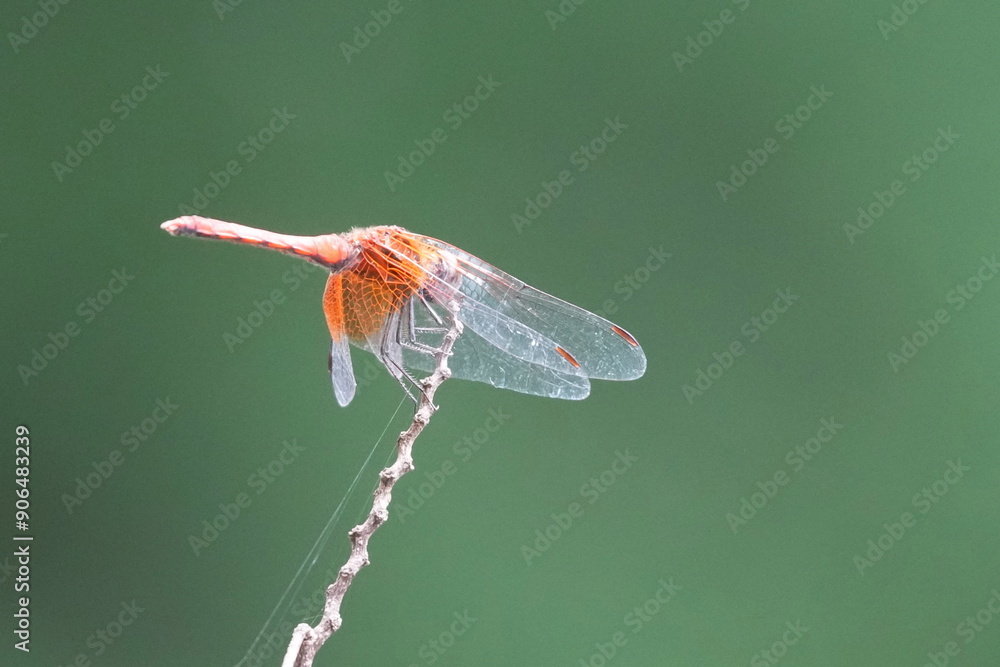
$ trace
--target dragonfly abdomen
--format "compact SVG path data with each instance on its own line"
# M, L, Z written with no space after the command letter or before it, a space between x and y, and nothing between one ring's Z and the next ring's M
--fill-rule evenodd
M199 216L183 216L162 224L161 228L176 236L182 235L214 239L267 248L302 258L335 272L343 270L357 257L358 251L354 245L346 241L339 235L299 236L276 233L264 230Z

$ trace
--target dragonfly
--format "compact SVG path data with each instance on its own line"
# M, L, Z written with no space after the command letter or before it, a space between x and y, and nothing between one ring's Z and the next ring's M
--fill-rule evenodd
M308 261L330 272L323 296L323 308L331 339L329 366L335 398L341 407L350 404L357 390L349 345L372 352L415 401L411 388L421 391L412 371L433 372L444 334L457 319L464 327L454 344L448 365L453 377L538 396L578 400L588 397L591 380L634 380L644 375L647 360L639 343L628 331L604 318L537 289L453 245L394 226L358 227L346 233L308 236L282 234L189 214L163 223L160 228L175 236L202 237L267 248Z

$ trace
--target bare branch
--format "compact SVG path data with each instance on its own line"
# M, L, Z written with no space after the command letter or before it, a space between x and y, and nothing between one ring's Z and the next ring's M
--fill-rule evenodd
M295 628L281 667L311 667L316 653L329 637L341 627L343 620L340 613L343 598L360 569L369 564L368 543L371 536L388 518L388 510L394 485L402 476L413 469L412 448L415 440L427 424L437 408L433 402L435 391L451 374L447 363L453 347L462 330L462 325L455 316L435 357L436 367L433 373L421 381L422 390L411 426L401 433L397 442L397 457L391 466L381 471L379 484L374 493L372 508L366 520L349 531L351 554L336 579L327 589L323 616L314 627L302 622ZM451 312L457 312L457 304L449 304Z

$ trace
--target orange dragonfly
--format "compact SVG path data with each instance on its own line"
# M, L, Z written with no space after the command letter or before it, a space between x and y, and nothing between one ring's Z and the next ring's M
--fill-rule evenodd
M184 216L161 224L169 234L217 239L269 248L313 262L330 272L323 299L324 312L332 340L330 368L335 396L341 407L351 403L357 388L350 355L350 343L373 353L411 396L408 385L420 389L409 370L432 372L441 337L456 317L464 326L449 361L452 376L533 395L580 400L590 393L590 379L631 380L643 376L647 360L638 342L629 332L605 319L534 288L483 261L447 243L393 226L359 227L347 233L312 236L285 235L198 216Z

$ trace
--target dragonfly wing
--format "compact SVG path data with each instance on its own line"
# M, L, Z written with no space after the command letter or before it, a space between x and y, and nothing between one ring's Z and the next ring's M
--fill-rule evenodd
M323 298L324 311L331 337L330 370L335 396L340 406L347 406L355 395L357 386L351 359L349 339L344 329L342 277L331 273L328 279Z
M456 340L448 364L452 377L489 384L498 388L553 398L579 400L588 397L590 390L590 381L560 357L561 367L569 368L570 372L564 372L508 354L492 340L485 339L476 329L467 326ZM401 321L401 326L407 327L396 336L396 340L416 340L417 345L403 346L403 359L407 367L424 372L433 372L436 365L433 349L438 345L441 330L451 326L455 316L440 305L415 296ZM465 321L469 312L459 307L458 318Z
M458 262L462 278L458 289L470 307L464 304L459 317L490 342L512 355L562 371L566 369L549 352L553 344L561 357L565 351L579 366L579 373L593 379L630 380L643 376L646 366L646 359L641 347L631 334L606 319L532 287L470 254L442 241L421 236L421 240L452 255ZM534 336L525 335L524 331L536 332ZM501 319L494 316L494 312L505 316Z
M390 247L378 242L396 273L410 275L409 282L420 286L411 298L419 300L418 309L426 309L425 301L433 304L437 310L446 311L444 304L458 300L458 318L470 329L504 353L531 364L542 366L563 374L587 376L571 354L540 332L500 311L478 301L467 292L458 293L452 278L458 279L462 284L466 282L457 265L457 259L426 242L424 236L411 235L417 246L425 246L420 255L430 255L421 261L397 252ZM427 264L451 265L456 270L441 269L429 270Z
M419 286L402 309L391 314L378 334L354 343L375 353L391 373L403 382L401 370L406 367L430 372L433 368L434 333L423 329L447 328L453 318L445 305L456 301L458 319L467 326L456 342L452 364L453 376L526 393L560 398L581 399L589 394L589 378L630 379L641 375L646 363L640 347L628 333L604 319L534 289L454 247L426 237L411 235L417 246L420 260L376 241L394 271L413 274L411 282ZM615 369L603 356L631 355ZM584 365L566 345L579 349ZM585 339L588 334L601 338L598 343Z
M342 335L339 340L333 339L331 347L330 368L335 397L341 407L347 406L355 396L357 385L353 369L348 338Z
M448 364L454 378L486 383L498 388L528 394L560 399L580 400L589 396L590 384L587 378L579 375L562 373L547 367L531 363L501 352L493 343L487 341L474 330L465 329L456 342ZM433 372L435 365L433 354L405 348L404 359L407 367L428 373Z
M506 354L491 341L487 341L473 329L467 327L456 341L448 365L453 378L486 383L495 387L529 394L562 399L578 400L588 397L590 390L589 379L576 373L565 373ZM391 374L406 387L408 370L431 374L436 368L435 350L440 343L441 329L450 327L455 316L443 307L414 296L404 309L391 315L377 333L354 343L376 355Z
M560 374L573 375L584 377L589 376L572 354L556 342L529 326L503 313L470 298L463 292L459 305L458 318L466 327L507 356L513 357L529 365L550 369ZM498 360L502 356L493 354Z

